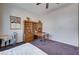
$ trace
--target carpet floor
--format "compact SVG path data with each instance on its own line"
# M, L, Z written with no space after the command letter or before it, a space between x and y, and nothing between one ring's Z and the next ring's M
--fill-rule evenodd
M37 47L45 52L49 55L79 55L79 47L77 47L70 45L62 43L55 41L47 40L45 41L41 41L41 39L36 39L38 40L34 40L33 42L30 42ZM17 45L11 46L13 45L8 46L5 48L6 47L0 48L0 51L2 51L13 48L22 44L24 44L24 42L20 43L15 44Z
M79 48L74 46L62 43L54 41L49 40L43 41L40 40L42 39L39 39L34 41L31 43L45 52L49 55L79 55Z

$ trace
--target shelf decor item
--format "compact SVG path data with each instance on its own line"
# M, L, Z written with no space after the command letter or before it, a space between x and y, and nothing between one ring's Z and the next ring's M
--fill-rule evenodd
M27 20L30 20L30 17L26 17Z
M12 30L16 30L21 29L21 18L19 17L14 16L10 16L10 29Z

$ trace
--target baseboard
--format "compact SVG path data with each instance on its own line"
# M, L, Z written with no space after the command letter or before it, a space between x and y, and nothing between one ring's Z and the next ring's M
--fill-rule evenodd
M51 39L49 40L54 41L65 44L76 47L79 47L79 46L74 45L64 42L59 41L54 39L54 40Z

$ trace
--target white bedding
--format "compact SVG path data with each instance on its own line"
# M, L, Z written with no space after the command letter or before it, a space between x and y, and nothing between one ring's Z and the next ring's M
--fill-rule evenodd
M21 45L14 48L13 48L3 51L0 52L0 55L46 55L48 54L44 52L35 46L29 43L28 43Z

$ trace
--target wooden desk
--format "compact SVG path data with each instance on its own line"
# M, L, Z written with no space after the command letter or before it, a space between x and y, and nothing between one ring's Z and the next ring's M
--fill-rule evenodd
M44 38L45 34L44 32L38 32L34 34L39 38Z

